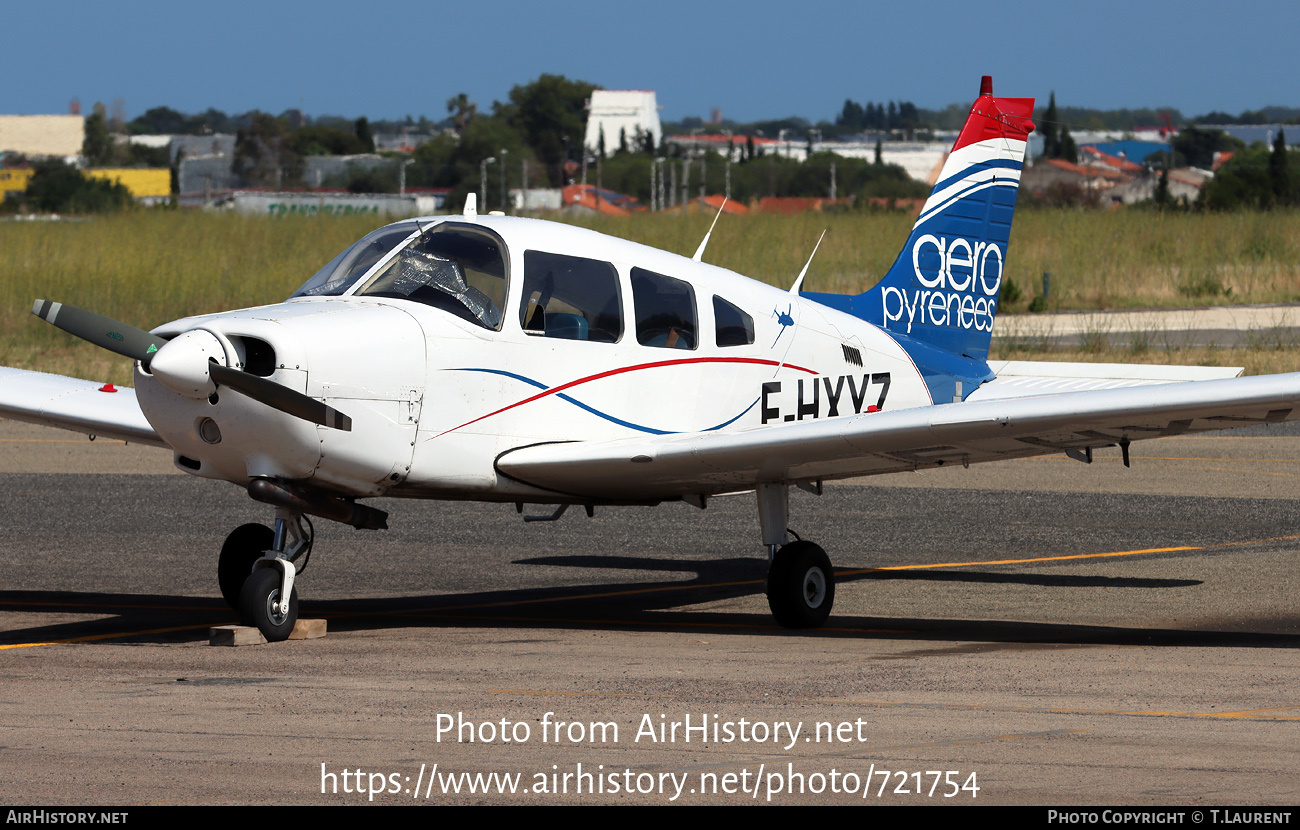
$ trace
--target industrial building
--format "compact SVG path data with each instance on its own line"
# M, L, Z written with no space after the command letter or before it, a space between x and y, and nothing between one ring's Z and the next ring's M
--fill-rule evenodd
M584 145L591 154L599 151L602 132L606 153L618 150L620 134L630 146L638 135L650 135L657 147L663 137L655 91L633 90L598 90L593 91L588 106L588 117Z
M84 117L80 115L0 115L0 152L15 152L27 156L44 156L67 157L80 155L84 138Z

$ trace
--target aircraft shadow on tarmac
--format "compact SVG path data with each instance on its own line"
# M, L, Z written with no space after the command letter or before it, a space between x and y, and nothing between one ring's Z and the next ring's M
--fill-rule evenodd
M1264 632L1205 631L991 620L877 617L833 613L825 628L791 632L774 626L764 607L748 611L685 611L687 606L763 595L765 563L751 558L697 560L602 556L553 556L518 560L514 564L613 569L694 575L687 581L622 582L418 596L303 601L302 616L328 618L331 633L422 627L565 628L586 630L633 629L684 633L705 628L717 634L765 634L794 637L827 637L972 643L1300 648L1300 635ZM235 623L235 615L219 598L42 591L0 591L0 646L48 642L171 643L206 639L208 626ZM1040 588L1077 587L1167 589L1199 585L1197 580L1104 577L947 570L942 572L864 571L841 574L839 586L871 580L918 580L1025 585ZM80 618L73 621L28 625L19 617L67 613Z

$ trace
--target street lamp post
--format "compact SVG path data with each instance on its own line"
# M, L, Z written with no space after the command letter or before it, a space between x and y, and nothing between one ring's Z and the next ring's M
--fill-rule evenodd
M487 184L487 166L496 161L496 157L487 157L481 161L480 168L480 185L479 200L481 207L483 213L487 213L486 194Z
M499 152L501 159L501 164L500 168L501 176L501 208L503 212L506 210L507 202L507 156L509 151L505 148L501 148Z
M402 161L399 167L399 195L405 195L406 185L406 167L414 163L415 159L409 159Z
M658 202L658 187L659 165L660 159L656 158L651 161L650 170L650 175L651 179L650 186L651 213L659 211Z
M731 171L732 156L734 152L734 138L731 130L723 130L723 134L727 136L728 140L728 149L726 157L725 172L725 189L724 198L729 201L731 197Z

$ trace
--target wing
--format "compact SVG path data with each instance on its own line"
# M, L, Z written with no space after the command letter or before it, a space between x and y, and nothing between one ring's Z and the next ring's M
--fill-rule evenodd
M100 391L101 383L18 369L0 367L0 416L8 418L67 429L87 434L166 448L167 444L162 441L144 417L137 402L134 390L122 387L115 392Z
M510 478L567 496L602 501L644 501L748 489L761 482L786 482L890 473L954 464L978 463L1121 444L1129 441L1262 423L1274 423L1300 417L1300 373L1149 385L965 402L735 431L682 434L597 443L573 442L522 447L498 457L497 470Z

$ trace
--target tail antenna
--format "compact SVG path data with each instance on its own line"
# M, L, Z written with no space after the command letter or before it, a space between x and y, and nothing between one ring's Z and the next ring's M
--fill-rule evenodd
M827 231L824 230L819 238L809 259L799 274L794 284L788 292L792 295L797 296L800 290L803 281L814 257Z
M692 258L695 262L701 262L703 254L718 220L722 213L728 200L725 197L708 231L704 237L700 245Z

